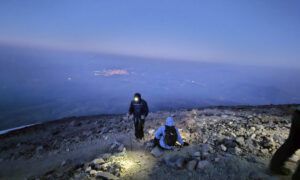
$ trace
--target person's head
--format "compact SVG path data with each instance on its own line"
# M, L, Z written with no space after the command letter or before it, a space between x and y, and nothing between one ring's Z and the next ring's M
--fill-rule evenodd
M135 93L134 96L134 101L139 102L141 99L141 94L139 93Z
M174 121L172 117L168 117L166 120L166 126L174 126Z

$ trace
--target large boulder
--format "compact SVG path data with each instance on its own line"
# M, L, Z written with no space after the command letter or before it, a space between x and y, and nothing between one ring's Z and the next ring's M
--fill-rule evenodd
M175 168L179 168L179 169L183 168L184 160L185 162L185 157L179 155L177 156L167 157L165 158L165 162L167 165L167 166Z

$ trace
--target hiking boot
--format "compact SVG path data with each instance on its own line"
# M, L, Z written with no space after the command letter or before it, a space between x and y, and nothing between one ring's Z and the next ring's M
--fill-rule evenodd
M288 175L292 173L290 169L283 167L282 168L276 169L270 169L272 173L280 175Z

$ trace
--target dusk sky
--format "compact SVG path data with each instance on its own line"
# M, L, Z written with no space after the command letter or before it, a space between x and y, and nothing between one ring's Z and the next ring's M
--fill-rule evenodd
M235 1L230 0L222 1L182 1L172 0L144 1L140 0L132 1L121 1L111 0L107 1L93 0L76 1L72 0L0 0L0 43L27 46L40 46L61 49L87 51L171 59L233 63L251 65L290 67L300 68L300 1L267 0Z

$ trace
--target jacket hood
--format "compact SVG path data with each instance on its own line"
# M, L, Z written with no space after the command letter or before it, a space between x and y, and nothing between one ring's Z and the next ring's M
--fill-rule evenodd
M172 117L168 117L166 120L166 125L169 126L174 126L174 121Z

